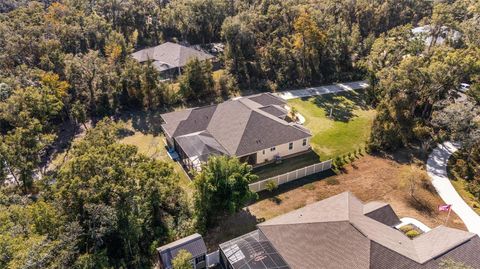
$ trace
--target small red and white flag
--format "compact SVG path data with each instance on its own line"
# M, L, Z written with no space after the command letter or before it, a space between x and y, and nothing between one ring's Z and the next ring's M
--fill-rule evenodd
M438 206L438 210L441 211L450 211L452 205L450 204L446 204L448 205L442 205Z

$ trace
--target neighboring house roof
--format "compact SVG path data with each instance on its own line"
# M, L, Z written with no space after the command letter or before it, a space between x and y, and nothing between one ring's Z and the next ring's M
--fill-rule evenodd
M312 136L308 130L295 123L288 123L284 120L279 118L279 114L284 115L286 111L283 107L287 102L269 93L237 98L215 105L162 114L161 116L165 122L162 126L167 135L176 139L177 143L186 139L186 135L195 133L206 134L215 140L213 148L219 151L232 156L242 156L268 148L306 138ZM205 147L200 144L197 148Z
M140 62L152 61L152 63L159 71L163 71L174 68L181 67L185 66L190 59L196 58L201 61L214 58L214 56L199 50L171 42L167 42L162 44L155 47L147 48L136 52L132 54L133 58Z
M179 251L183 249L191 253L193 257L195 257L206 254L207 251L206 246L201 235L197 233L194 234L189 236L173 242L158 248L157 247L157 251L161 257L162 261L167 269L172 267L171 260L175 258Z
M381 268L437 268L440 261L444 258L450 258L479 269L480 259L477 254L480 243L480 238L474 234L442 226L433 229L411 240L400 231L384 223L396 223L398 218L390 207L381 203L369 203L365 205L349 192L345 192L272 219L258 225L258 230L283 258L291 268L299 269L308 268L356 268L360 269ZM378 217L384 212L389 217ZM235 269L240 268L234 265Z
M442 26L440 30L441 31L439 36L438 36L434 45L441 45L445 43L446 39L450 39L454 41L458 41L461 37L461 33L458 31L449 28L445 26ZM429 25L424 25L426 26L421 26L414 28L411 30L414 35L423 39L425 44L425 45L429 45L432 41L432 27Z

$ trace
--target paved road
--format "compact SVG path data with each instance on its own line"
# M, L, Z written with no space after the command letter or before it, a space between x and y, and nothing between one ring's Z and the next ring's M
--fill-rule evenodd
M452 204L452 209L463 221L469 231L480 235L480 216L468 205L465 202L456 191L450 182L448 178L446 167L447 167L447 162L451 154L458 150L460 143L445 142L433 150L428 159L427 164L427 171L437 192L446 204Z
M285 91L274 93L278 96L286 100L297 98L334 93L346 91L350 91L360 89L365 89L370 85L365 81L356 81L354 82L340 83L329 85L295 90Z

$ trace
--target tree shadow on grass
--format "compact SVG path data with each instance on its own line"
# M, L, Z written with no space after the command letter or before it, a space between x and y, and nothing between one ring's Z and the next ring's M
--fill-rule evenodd
M149 111L133 110L131 111L127 111L121 114L118 118L126 122L131 121L133 129L140 132L144 134L148 134L159 135L161 132L161 126L162 122L160 114L164 112L156 111Z
M421 212L429 216L434 216L435 209L434 208L427 200L420 197L416 197L414 198L409 196L409 197L406 198L408 205L420 212Z
M274 196L270 198L271 201L278 205L280 205L282 203L282 199L278 196Z
M221 218L219 218L218 225L208 230L204 237L207 247L209 251L213 251L218 249L218 245L229 240L233 239L237 237L255 230L257 224L264 221L264 219L257 219L257 217L250 212L247 208L236 213L232 215L228 215Z
M400 164L411 164L417 162L421 162L426 163L428 155L429 154L425 155L421 150L419 146L414 144L411 144L406 147L402 147L393 151L385 151L375 152L369 153L373 156L390 159Z
M344 122L349 122L353 118L358 116L354 114L354 110L368 110L369 108L365 100L365 97L363 93L358 91L349 91L336 94L329 94L317 96L313 98L313 103L319 107L325 110L326 115L330 117L334 120Z

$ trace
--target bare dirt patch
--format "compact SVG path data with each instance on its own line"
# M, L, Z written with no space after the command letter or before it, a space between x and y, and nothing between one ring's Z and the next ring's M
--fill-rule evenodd
M265 220L288 212L319 200L327 198L345 191L351 191L361 200L365 202L377 200L389 203L393 208L399 217L413 217L433 228L439 225L445 225L446 213L437 211L437 206L444 203L434 191L419 187L416 191L416 196L421 204L412 202L409 193L401 183L401 174L408 164L400 164L392 160L373 156L364 156L345 168L345 173L310 182L302 186L284 192L280 189L275 194L265 198L249 206L248 210L260 220ZM466 230L462 221L452 212L447 226Z

